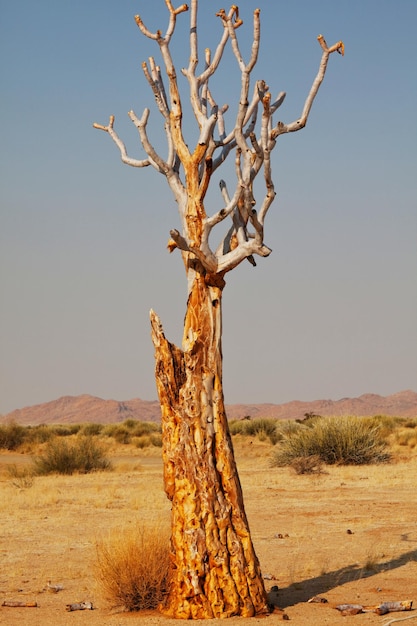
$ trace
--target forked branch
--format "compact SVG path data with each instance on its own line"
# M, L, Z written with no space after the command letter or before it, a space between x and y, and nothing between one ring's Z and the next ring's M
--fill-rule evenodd
M275 139L277 137L281 134L297 131L305 127L312 106L321 84L324 78L330 54L336 51L343 56L344 54L344 44L341 40L329 48L322 34L317 39L323 51L320 64L319 69L305 102L303 110L300 118L289 124L286 124L279 122L272 132L271 137Z
M151 160L148 158L141 160L135 159L128 156L126 147L122 140L119 137L114 128L115 117L112 115L109 120L109 124L106 126L96 123L93 124L93 127L97 129L102 130L108 133L116 145L119 149L121 157L122 162L131 166L136 167L145 167L151 165Z

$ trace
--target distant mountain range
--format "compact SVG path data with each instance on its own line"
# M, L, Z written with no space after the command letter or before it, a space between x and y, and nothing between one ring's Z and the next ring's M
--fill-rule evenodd
M143 421L159 422L161 418L159 402L134 399L126 401L106 400L88 395L65 396L53 401L16 410L0 418L0 424L12 420L21 425L84 423L90 422L99 423L118 423L130 418ZM365 394L357 398L343 398L339 400L294 401L283 404L240 404L226 406L228 419L241 419L245 417L258 418L291 419L302 419L307 412L323 416L342 415L372 416L378 414L407 417L417 417L417 392L407 390L384 397L376 394Z

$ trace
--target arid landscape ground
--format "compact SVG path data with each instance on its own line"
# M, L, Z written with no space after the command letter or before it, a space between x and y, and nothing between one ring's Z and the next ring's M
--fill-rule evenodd
M394 619L416 617L405 624L417 623L417 610L410 613L391 613L381 617L372 612L343 617L334 606L347 603L371 605L388 601L413 600L417 609L417 449L398 450L394 462L382 465L326 467L324 474L298 475L289 468L273 468L270 464L273 447L267 443L235 437L235 451L254 543L261 565L267 589L278 585L278 591L270 595L280 609L264 618L231 618L231 622L246 626L258 623L273 624L286 620L300 626L388 624ZM129 626L135 624L170 626L175 622L154 611L127 614L115 611L107 606L94 577L97 542L119 529L140 524L169 523L169 503L163 491L161 454L159 448L138 449L131 446L116 446L109 452L115 467L113 472L66 476L56 475L35 477L30 485L10 477L9 466L23 467L31 461L29 455L3 451L0 455L0 515L1 519L0 554L0 605L5 601L37 602L37 608L0 607L0 624L7 626ZM67 612L66 605L78 601L92 601L95 610ZM57 594L45 590L48 580L63 587ZM324 597L327 603L312 603L307 601L317 595Z

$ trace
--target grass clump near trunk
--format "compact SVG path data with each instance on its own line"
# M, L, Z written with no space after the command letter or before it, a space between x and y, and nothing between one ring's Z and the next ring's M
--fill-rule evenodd
M69 441L57 437L48 442L43 453L33 459L34 470L37 475L44 475L56 473L70 475L74 473L90 473L96 471L111 470L111 464L106 456L105 449L92 436L82 436L73 441Z
M280 466L293 465L295 460L307 457L313 457L327 464L358 465L387 462L390 458L387 448L387 444L381 434L378 424L366 418L350 416L330 417L317 418L309 425L300 424L296 429L285 434L273 456L272 466Z
M105 598L112 608L118 608L127 611L137 611L157 608L162 601L167 591L170 567L169 546L169 534L168 529L164 530L158 525L151 527L142 526L114 533L108 540L102 540L97 543L96 578Z

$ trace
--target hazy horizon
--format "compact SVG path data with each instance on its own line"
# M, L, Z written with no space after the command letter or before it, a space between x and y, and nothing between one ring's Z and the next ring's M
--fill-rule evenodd
M316 404L321 402L335 404L365 399L370 401L369 396L383 399L410 393L417 394L415 390L402 390L388 396L382 396L379 394L366 393L358 397L326 398L319 398L300 401L296 399L281 403L264 402L254 403L242 403L238 402L232 403L226 403L226 407L260 407L264 406L279 407L293 404L300 405ZM52 405L62 400L66 401L64 405L63 413L66 413L68 406L73 407L72 401L77 401L85 398L93 401L99 401L117 403L134 403L138 401L145 404L159 404L158 398L149 399L134 397L136 398L103 398L86 393L86 394L62 396L58 398L54 398L47 401L23 407L19 407L0 417L5 417L17 411L23 411L32 409L49 404ZM228 419L236 419L232 411L232 417L228 414ZM395 415L402 415L401 410ZM82 408L78 411L82 414ZM130 418L133 415L129 413Z

